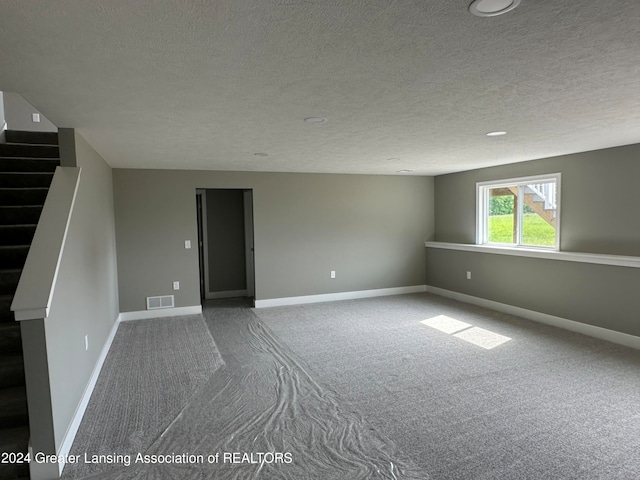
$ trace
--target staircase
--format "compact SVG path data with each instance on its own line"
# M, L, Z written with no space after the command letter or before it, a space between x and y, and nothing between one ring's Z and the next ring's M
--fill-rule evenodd
M556 194L555 184L547 183L542 184L531 184L526 186L524 194L525 199L525 203L550 225L556 229L556 217L557 213Z
M29 434L22 348L19 323L15 322L10 307L55 169L59 164L58 134L53 133L6 131L6 143L0 143L0 452L27 452ZM29 478L28 463L20 464L0 464L0 480Z
M543 184L528 184L524 189L524 203L550 225L556 229L556 218L557 214L556 195L555 185L548 183ZM518 187L507 187L506 190L516 197L518 196Z

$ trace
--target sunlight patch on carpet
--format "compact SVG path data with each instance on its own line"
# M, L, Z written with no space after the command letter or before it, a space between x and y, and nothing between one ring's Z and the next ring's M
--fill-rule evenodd
M454 336L486 349L492 349L512 339L511 338L477 327L473 327L455 334Z
M420 323L471 343L486 349L492 349L512 339L511 338L492 332L452 318L444 315L439 315L434 317L420 321Z
M436 329L445 333L451 334L471 327L471 325L444 315L440 315L428 319L420 321L420 323Z

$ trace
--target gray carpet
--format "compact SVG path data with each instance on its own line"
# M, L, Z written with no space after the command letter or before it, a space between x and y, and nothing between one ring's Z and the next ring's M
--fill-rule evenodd
M223 363L221 356L201 315L121 322L94 390L70 453L76 455L125 454L144 452L154 444L163 432L178 415L195 393ZM65 468L63 478L82 478L94 473L107 471L105 478L109 478L109 471L119 466L104 463L96 464L80 462L75 464L68 463Z
M221 302L217 307L205 310L206 323L219 346L225 364L214 371L186 401L179 411L162 415L165 426L150 444L141 445L142 453L149 455L181 454L202 455L204 462L118 465L85 478L126 480L133 479L282 479L355 480L362 479L413 480L428 479L429 475L407 459L385 435L374 429L358 412L344 406L344 402L330 389L316 381L270 333L249 308L225 308L230 302ZM136 422L124 412L112 412L108 419L88 412L86 430L96 437L78 440L73 450L82 451L87 441L99 444L105 437L98 424L105 421L117 426L118 438L108 444L116 452L123 452L117 442L127 442L126 432L135 431ZM148 401L141 398L127 398L130 408L139 408L134 404ZM273 461L274 457L258 457L265 452L291 461ZM224 454L240 454L239 460L225 461ZM127 391L135 381L131 377L121 387ZM220 455L218 463L209 463L208 455ZM132 337L145 336L143 330ZM255 456L245 461L243 454ZM105 400L97 398L98 406ZM165 321L156 319L158 325Z
M426 294L390 297L255 310L259 317L316 381L333 389L346 407L361 413L364 419L398 446L400 451L434 479L640 479L640 352L548 326ZM512 339L490 351L419 323L441 314Z

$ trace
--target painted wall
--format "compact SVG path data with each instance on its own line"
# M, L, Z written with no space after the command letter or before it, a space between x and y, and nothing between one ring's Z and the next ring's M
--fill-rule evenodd
M39 110L32 105L19 94L11 92L4 92L4 106L5 118L7 123L8 129L13 130L48 132L55 132L59 129L42 114L40 115L41 121L37 123L32 122L32 113L40 113Z
M112 170L84 139L75 133L76 164L81 168L80 181L61 262L49 317L45 320L46 346L49 368L52 407L56 450L59 449L96 364L102 348L118 316L117 267L116 256ZM61 136L74 135L73 130L61 130ZM89 339L89 349L85 352L85 334Z
M228 189L210 190L206 190L207 235L208 247L209 281L209 292L217 292L246 290L246 269L244 219L244 203L242 190Z
M560 244L563 251L640 256L640 190L636 186L640 173L640 145L627 146L439 176L435 178L435 241L471 244L475 243L476 182L558 172L562 173ZM537 311L634 335L640 335L640 296L636 293L640 280L640 268L616 267L429 248L427 254L427 281L429 285ZM472 280L466 280L465 271L472 271Z
M114 187L120 302L121 312L145 310L145 296L176 293L176 307L200 304L197 249L184 250L184 241L197 239L196 210L196 188L222 188L253 189L255 238L256 299L266 299L425 284L425 240L432 239L433 225L433 178L425 177L261 173L114 169ZM171 291L172 281L181 281L181 291ZM329 270L337 270L337 279L330 279Z

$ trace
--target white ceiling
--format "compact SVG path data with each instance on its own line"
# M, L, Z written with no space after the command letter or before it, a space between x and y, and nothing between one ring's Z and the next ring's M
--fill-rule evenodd
M414 170L413 174L432 175L640 142L640 2L633 0L523 0L518 8L500 17L478 18L468 13L469 0L1 0L0 5L0 90L19 92L58 126L76 128L113 167L393 174L402 169ZM311 116L327 117L328 122L314 126L302 120ZM508 136L488 138L486 132L506 129Z

